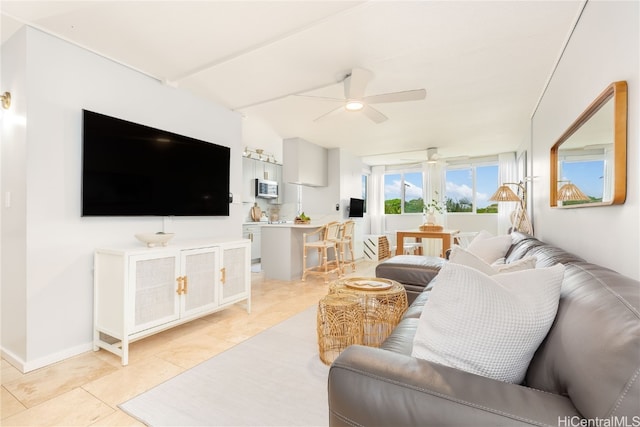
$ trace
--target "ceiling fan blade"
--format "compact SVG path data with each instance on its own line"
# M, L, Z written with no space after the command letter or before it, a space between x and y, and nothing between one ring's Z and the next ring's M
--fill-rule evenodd
M345 98L350 99L356 99L361 100L364 96L366 87L370 80L372 76L371 72L367 70L359 68L355 68L351 70L351 75L345 79L344 84L345 94Z
M387 120L387 117L379 111L368 105L365 105L361 111L362 111L362 113L366 115L366 116L377 124L381 123Z
M335 101L339 102L344 103L345 100L341 98L325 97L320 96L304 95L297 94L293 96L302 97L316 99L328 101Z
M363 101L370 104L382 103L386 103L408 101L421 100L425 99L426 95L426 89L419 89L417 90L413 90L389 93L369 96L365 97Z
M342 112L345 111L343 106L338 107L314 119L314 122L317 122L331 116L333 116Z

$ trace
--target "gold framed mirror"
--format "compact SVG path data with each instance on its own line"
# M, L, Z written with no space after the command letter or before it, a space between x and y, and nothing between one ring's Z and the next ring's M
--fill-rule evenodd
M627 136L627 81L621 81L610 84L588 107L557 141L550 150L550 206L567 208L601 206L623 204L626 198L626 158Z

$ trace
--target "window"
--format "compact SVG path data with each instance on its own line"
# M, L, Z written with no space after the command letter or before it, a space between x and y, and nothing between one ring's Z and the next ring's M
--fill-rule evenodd
M468 165L448 168L446 171L446 198L447 212L452 213L476 213L480 214L489 213L497 213L497 203L488 200L498 187L498 164L483 164L481 165Z
M366 213L367 211L367 206L368 186L368 176L366 175L362 175L362 198L364 201L364 205L363 212Z
M387 174L384 175L384 192L385 214L422 213L423 209L423 176L422 172L413 172L407 171L407 172Z
M570 182L574 184L584 193L589 197L588 203L603 201L605 183L604 178L606 175L605 168L605 161L601 159L591 160L577 160L567 159L559 162L559 171L561 178L559 184L560 185ZM584 203L584 201L564 201L563 205L579 204Z

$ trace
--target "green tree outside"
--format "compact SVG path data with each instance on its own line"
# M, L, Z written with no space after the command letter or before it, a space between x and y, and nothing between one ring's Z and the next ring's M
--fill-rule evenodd
M385 200L385 214L400 214L401 212L401 202L399 198L395 199L393 199Z

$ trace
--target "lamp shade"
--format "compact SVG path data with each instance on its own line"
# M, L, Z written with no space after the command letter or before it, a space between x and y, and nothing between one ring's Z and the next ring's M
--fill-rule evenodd
M561 186L558 191L558 201L588 201L591 199L586 195L574 184L569 182Z
M521 198L516 195L513 190L512 190L505 184L500 186L497 190L489 199L491 201L505 202L514 201L521 201Z

